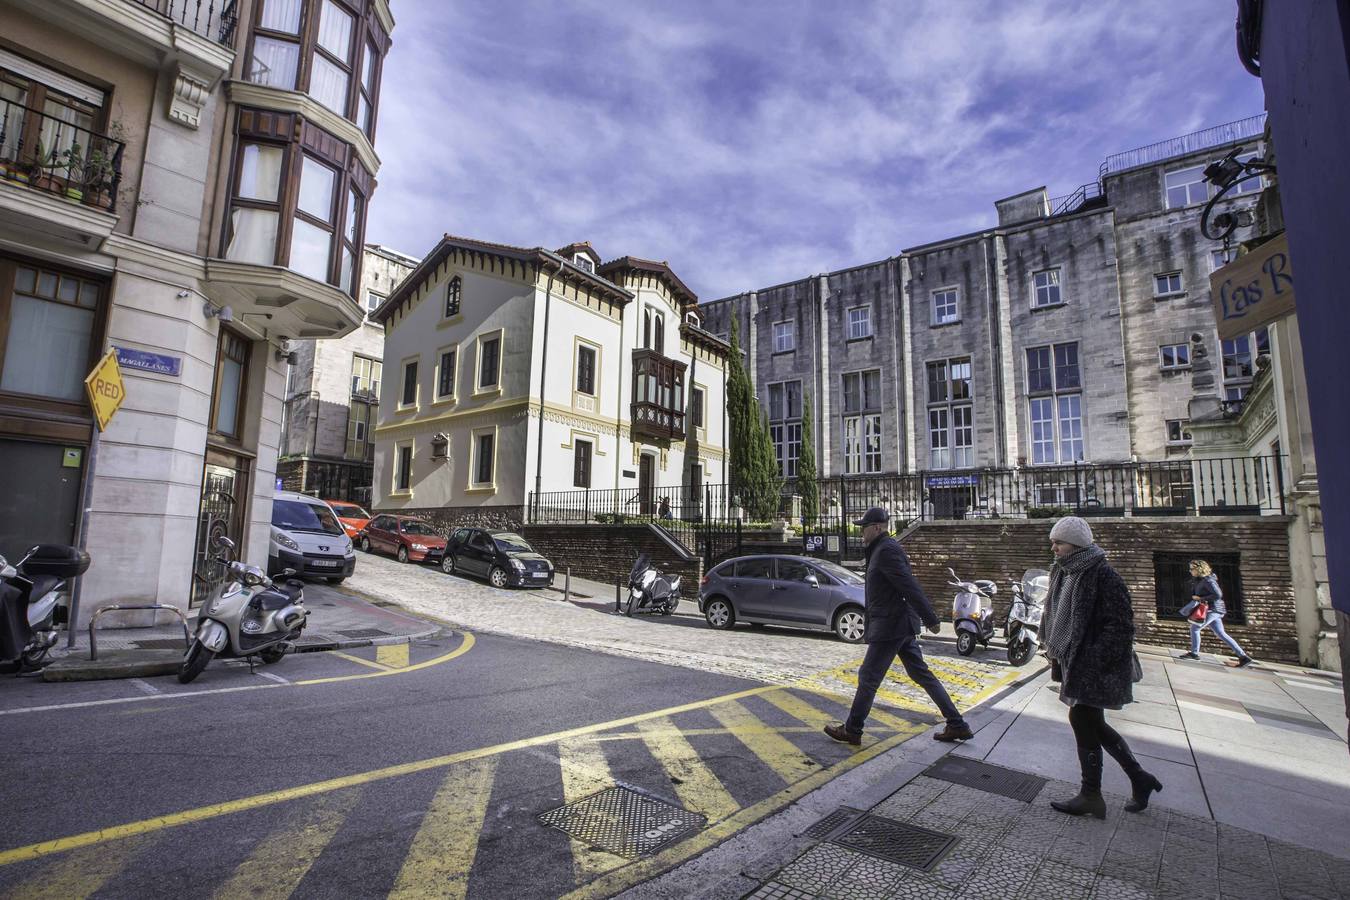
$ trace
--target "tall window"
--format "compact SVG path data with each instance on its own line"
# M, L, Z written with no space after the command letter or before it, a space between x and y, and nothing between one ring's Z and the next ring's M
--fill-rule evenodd
M457 350L452 347L441 352L439 357L437 375L437 400L453 398L455 391L455 383Z
M1167 208L1174 209L1205 202L1208 198L1208 186L1204 179L1204 166L1195 166L1165 173L1165 191Z
M84 377L96 361L97 343L94 332L102 289L97 283L60 272L16 264L12 288L0 277L0 379L0 391L83 403L85 398Z
M411 489L413 458L413 446L409 444L399 445L397 450L395 478L395 491L406 492Z
M958 290L954 288L946 288L932 292L932 325L942 325L957 321L959 317L958 310Z
M286 148L256 143L241 143L238 148L238 167L230 223L231 238L225 252L226 259L266 265L276 264L280 208L280 193Z
M1062 302L1061 279L1061 269L1057 267L1036 272L1033 277L1034 287L1033 307L1037 308L1057 305Z
M488 389L497 387L499 383L500 353L500 335L480 339L479 346L479 360L478 389Z
M704 399L705 393L703 389L698 387L691 388L691 419L695 428L704 428Z
M1082 420L1081 379L1077 342L1027 349L1027 391L1029 398L1029 423L1033 465L1081 461L1084 457L1084 440Z
M418 385L418 361L414 360L404 363L402 390L400 398L400 406L412 406L417 403Z
M373 407L371 403L353 399L348 408L348 423L346 457L353 460L373 461L374 445L370 435Z
M473 468L475 484L482 485L489 485L493 481L495 434L489 431L475 434L474 441L474 457Z
M967 468L973 465L972 371L970 358L958 358L928 363L927 368L930 453L930 467L934 469Z
M352 365L352 396L378 404L379 393L382 373L382 361L354 354Z
M1263 326L1253 333L1245 334L1233 339L1221 341L1225 398L1230 401L1239 401L1243 400L1253 381L1255 371L1254 362L1256 357L1270 352L1270 334L1268 326Z
M780 476L784 478L795 478L801 450L802 432L802 397L800 380L769 385L769 410L770 434L774 447Z
M212 429L216 433L236 440L240 438L241 424L247 380L249 341L223 328L219 339L215 388L213 402Z
M643 349L652 349L664 355L664 315L648 306L643 309Z
M795 350L795 321L785 321L773 323L774 353L781 353Z
M459 314L461 306L462 282L460 276L454 276L447 285L444 310L444 318L451 318Z
M594 397L596 393L596 368L597 352L595 348L580 343L577 347L576 368L576 391Z
M302 156L301 174L296 214L293 224L290 269L319 281L329 281L336 206L338 174L335 170L306 154Z
M574 439L574 487L590 489L591 485L591 474L593 446L591 440Z
M843 377L844 411L843 420L844 474L872 474L881 472L881 405L880 370L846 373Z
M870 306L860 306L847 309L847 334L849 340L861 339L871 337L873 333Z

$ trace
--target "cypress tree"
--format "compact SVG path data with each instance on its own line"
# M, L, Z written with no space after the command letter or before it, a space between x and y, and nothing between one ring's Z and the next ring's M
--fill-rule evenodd
M739 496L742 504L747 501L743 495L750 473L752 456L754 419L748 420L745 414L748 399L753 403L746 373L741 359L738 318L733 308L730 335L729 369L727 383L727 402L729 453L728 478L729 488L733 496Z
M814 453L814 444L812 430L812 409L810 396L808 391L803 397L801 445L797 471L796 492L801 498L801 513L804 523L814 524L819 515L819 494Z

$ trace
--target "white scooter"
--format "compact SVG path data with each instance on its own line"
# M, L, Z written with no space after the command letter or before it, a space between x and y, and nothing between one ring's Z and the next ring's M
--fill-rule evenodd
M1038 646L1038 636L1044 604L1049 588L1049 572L1041 569L1029 569L1024 573L1021 583L1013 582L1013 599L1005 628L1008 661L1015 666L1023 666L1035 656Z
M18 661L20 672L38 668L58 639L56 626L65 622L66 608L59 604L59 597L66 591L68 580L83 574L90 565L90 554L72 545L40 544L31 548L16 566L12 566L0 555L0 601L8 607L0 621L0 660Z
M649 556L644 553L639 556L629 576L629 592L623 611L627 617L639 613L672 614L678 605L681 576L671 578L661 575L651 563Z
M977 644L986 647L994 635L995 626L992 603L992 597L997 591L997 585L991 580L962 581L952 568L948 568L951 579L949 585L957 589L953 604L953 621L956 634L958 654L969 657L974 651Z
M199 614L197 632L179 668L178 681L187 684L199 675L214 656L249 658L256 655L269 664L279 661L300 635L307 621L308 613L303 604L302 583L292 579L276 585L260 568L240 563L227 555L235 549L235 543L222 535L214 541L219 554L215 561L226 568L226 577L217 590L212 593ZM282 575L293 575L295 570L287 569Z

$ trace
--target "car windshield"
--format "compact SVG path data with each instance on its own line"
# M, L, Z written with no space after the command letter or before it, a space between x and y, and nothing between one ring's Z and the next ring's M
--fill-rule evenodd
M403 521L400 525L401 531L406 534L416 535L435 536L435 531L427 524L417 521Z
M325 505L290 500L276 499L273 504L272 525L283 530L338 535L345 533L330 509Z
M495 534L493 537L499 550L506 552L514 552L533 553L532 547L520 536L512 533Z
M342 518L365 519L369 519L370 515L365 510L358 506L346 504L330 504L338 517Z
M855 573L841 566L826 560L815 560L812 564L844 584L853 585L859 585L864 583L863 579Z

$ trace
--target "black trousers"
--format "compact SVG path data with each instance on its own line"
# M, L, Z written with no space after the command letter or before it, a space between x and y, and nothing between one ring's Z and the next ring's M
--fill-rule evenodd
M965 724L962 716L941 683L926 665L917 637L909 636L902 639L870 643L858 674L858 686L848 719L845 724L846 729L855 733L861 733L874 701L875 695L895 659L899 657L909 678L924 689L942 713L950 725L960 726Z
M1069 709L1069 719L1079 753L1083 787L1100 791L1101 779L1101 754L1104 749L1115 760L1132 782L1143 772L1122 736L1106 723L1103 708L1080 704L1076 704Z

